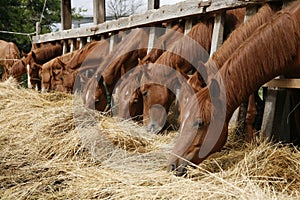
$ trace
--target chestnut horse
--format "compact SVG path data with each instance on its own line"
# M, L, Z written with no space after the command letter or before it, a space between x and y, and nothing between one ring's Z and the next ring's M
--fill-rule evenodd
M114 88L121 76L123 74L134 67L138 64L138 60L143 58L147 54L148 36L149 30L145 28L138 28L133 30L114 48L113 52L106 56L103 62L99 66L93 77L90 78L85 87L82 94L83 102L87 107L101 111L107 111L111 106L111 96Z
M53 45L52 43L48 43L44 45L37 49L34 49L27 54L23 53L23 57L17 62L12 66L10 75L15 78L20 82L21 81L21 77L23 74L27 74L28 88L37 87L39 90L41 84L39 75L39 71L42 65L43 64L58 56L62 55L62 46L59 42Z
M89 43L79 50L77 50L55 58L48 62L43 65L41 71L40 69L40 74L42 82L42 91L46 91L53 90L71 92L73 91L73 85L79 68L80 68L86 65L91 65L95 68L102 60L104 56L108 54L109 44L107 40L100 40L102 41L97 41Z
M189 79L188 82L194 90L196 92L203 88L209 81L209 77L222 67L223 64L233 52L237 49L239 45L249 37L259 26L268 21L273 14L280 9L280 6L274 5L266 4L261 7L255 15L247 21L247 23L242 24L230 34L228 38L224 42L224 43L209 59L204 66L200 61L198 68L200 70L200 74L197 70ZM249 103L246 120L247 128L248 128L247 132L249 141L251 142L253 133L252 132L252 125L255 118L256 109L255 108L254 95L251 95L249 99ZM183 106L187 103L189 98L193 95L184 90L181 91L179 99L184 103L180 104Z
M121 80L118 92L118 98L119 102L118 109L119 107L118 117L125 119L133 118L138 121L143 113L143 99L139 87L142 73L143 73L143 68L142 64L147 63L152 63L156 61L166 50L170 48L173 43L182 37L184 32L183 25L180 23L175 25L169 30L167 30L165 34L161 36L155 44L154 48L152 48L150 52L142 59L137 67L130 75L126 74Z
M7 79L10 73L10 70L16 60L17 61L20 57L20 53L17 46L13 43L11 42L7 42L3 40L0 40L0 71L2 66L3 70L2 68L2 73L0 73L0 79L2 76L2 80L3 80Z
M273 15L270 21L260 26L249 38L245 40L229 58L211 81L208 86L199 91L193 99L187 104L180 129L180 134L174 147L168 162L168 170L175 171L178 176L186 173L186 166L192 163L196 165L200 163L213 153L221 150L226 142L228 134L228 124L231 117L236 108L252 93L265 83L279 75L292 73L300 76L300 4L298 0L289 6Z
M175 69L176 65L181 72L186 73L193 69L194 66L197 66L199 61L205 62L209 55L206 53L210 51L211 42L213 27L214 19L215 18L211 17L205 20L205 19L193 27L186 37L183 38L177 42L156 61L155 64L170 66L170 67ZM175 95L169 90L162 85L154 84L146 84L150 80L145 79L144 84L142 78L142 82L141 93L143 94L144 106L143 116L144 124L147 125L148 129L151 128L154 132L158 132L162 127L163 122L159 120L164 118L155 119L154 116L160 116L161 109L154 109L157 111L150 111L152 105L161 105L165 110L167 114L171 104L175 99ZM231 31L237 26L242 23L245 10L245 8L233 10L228 12L226 16L226 32L227 33ZM168 79L171 77L167 77Z

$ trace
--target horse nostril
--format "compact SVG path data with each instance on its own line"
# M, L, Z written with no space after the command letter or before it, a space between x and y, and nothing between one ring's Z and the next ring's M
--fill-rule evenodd
M175 171L177 167L178 166L174 163L172 163L171 165L170 163L169 170L170 171Z

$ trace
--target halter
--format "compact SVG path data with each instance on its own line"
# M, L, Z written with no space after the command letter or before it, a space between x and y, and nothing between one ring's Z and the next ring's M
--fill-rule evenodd
M106 109L105 107L104 112L108 111L108 109L112 107L111 100L111 96L107 87L107 85L103 77L104 76L101 76L98 82L98 83L102 83L102 84L104 88L106 96L107 104ZM101 81L102 78L102 82Z

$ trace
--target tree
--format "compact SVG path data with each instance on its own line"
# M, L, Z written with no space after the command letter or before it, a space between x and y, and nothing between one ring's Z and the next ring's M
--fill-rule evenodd
M35 33L36 29L36 22L41 22L41 34L51 32L51 25L56 22L60 22L60 0L47 0L44 9L44 4L45 0L34 0L36 1L28 0L0 0L0 14L0 31L6 31L22 33ZM23 51L27 52L31 49L31 44L30 37L24 35L20 35L4 33L0 33L0 39L11 41L17 44L18 48Z
M137 13L138 9L139 9L144 5L143 1L139 0L108 0L106 4L107 4L107 14L111 16L115 18L113 19L119 19L117 18L128 16Z

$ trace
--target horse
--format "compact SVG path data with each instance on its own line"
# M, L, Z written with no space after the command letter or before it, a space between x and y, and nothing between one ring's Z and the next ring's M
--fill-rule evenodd
M38 49L34 49L27 54L23 52L23 57L17 62L12 66L10 75L15 78L20 82L21 81L21 77L23 74L27 74L27 76L28 88L32 88L34 87L38 89L40 89L41 85L39 75L39 71L42 65L43 64L52 59L62 54L62 45L59 43L54 44L50 43L43 45Z
M273 14L281 8L276 4L264 4L258 11L251 19L244 23L234 30L224 42L224 43L209 59L204 65L201 61L198 64L198 69L201 71L196 71L187 81L190 86L194 89L194 92L196 92L203 88L209 81L209 77L212 77L215 72L221 68L223 64L233 52L237 49L239 45L249 37L259 26L268 21ZM255 94L250 95L249 100L249 104L246 119L248 139L251 143L253 135L253 130L252 125L255 119L256 113L256 109L255 102L259 102L259 99L256 91ZM178 100L183 102L182 106L185 106L192 94L182 89Z
M86 84L83 90L82 96L84 105L89 108L95 109L99 111L107 111L111 106L111 96L114 88L117 82L122 75L134 67L138 64L138 60L146 56L147 52L148 38L149 30L146 28L138 28L133 30L128 34L125 37L114 49L109 55L105 57L103 61L99 66L93 77L90 78Z
M3 72L1 73L0 74L2 78L2 80L6 80L8 77L10 73L10 70L16 60L17 61L20 57L20 53L17 46L13 43L11 42L7 42L3 40L0 40L0 67L2 67Z
M40 75L42 82L42 91L56 90L58 91L73 92L73 87L75 79L77 75L78 69L86 65L91 65L96 66L102 60L104 55L108 54L109 44L107 40L100 40L102 41L97 41L89 43L79 50L77 50L55 58L48 62L43 65L40 71Z
M193 69L194 67L198 65L198 61L206 62L208 56L208 52L210 51L213 27L214 21L214 17L212 16L207 19L204 19L192 28L190 32L187 35L187 36L176 42L172 48L171 48L163 54L159 58L155 63L156 64L169 66L175 69L177 65L181 72L186 73ZM169 103L174 101L175 95L169 90L157 84L143 84L143 78L142 81L141 94L148 94L143 96L144 104L143 119L146 126L156 132L161 128L162 121L151 116L152 115L160 116L161 109L154 109L157 111L150 111L151 106L156 105L162 105L167 114L171 104ZM231 26L226 26L230 31L237 26L242 23L243 19L241 16L245 13L245 9L241 8L233 11L229 11L226 18L226 22ZM230 32L229 30L224 32Z
M284 74L297 74L300 78L300 4L297 0L289 6L274 14L270 20L259 27L255 31L250 37L246 39L226 61L222 67L211 79L209 85L199 91L187 105L185 111L180 129L180 134L173 149L168 161L168 171L174 171L176 175L181 175L186 174L186 166L191 164L198 165L210 155L215 152L220 151L226 142L228 134L228 124L231 117L236 108L252 93L265 83L278 76Z
M126 76L122 77L118 92L119 105L118 106L118 117L123 119L127 119L132 118L138 121L143 113L143 100L140 89L136 86L140 85L141 76L143 72L142 68L143 68L142 64L148 63L152 63L156 61L166 50L170 48L172 44L183 36L184 29L183 25L180 21L178 24L174 25L171 29L167 30L165 34L160 37L159 38L149 53L141 60L136 68L130 75L126 74Z

